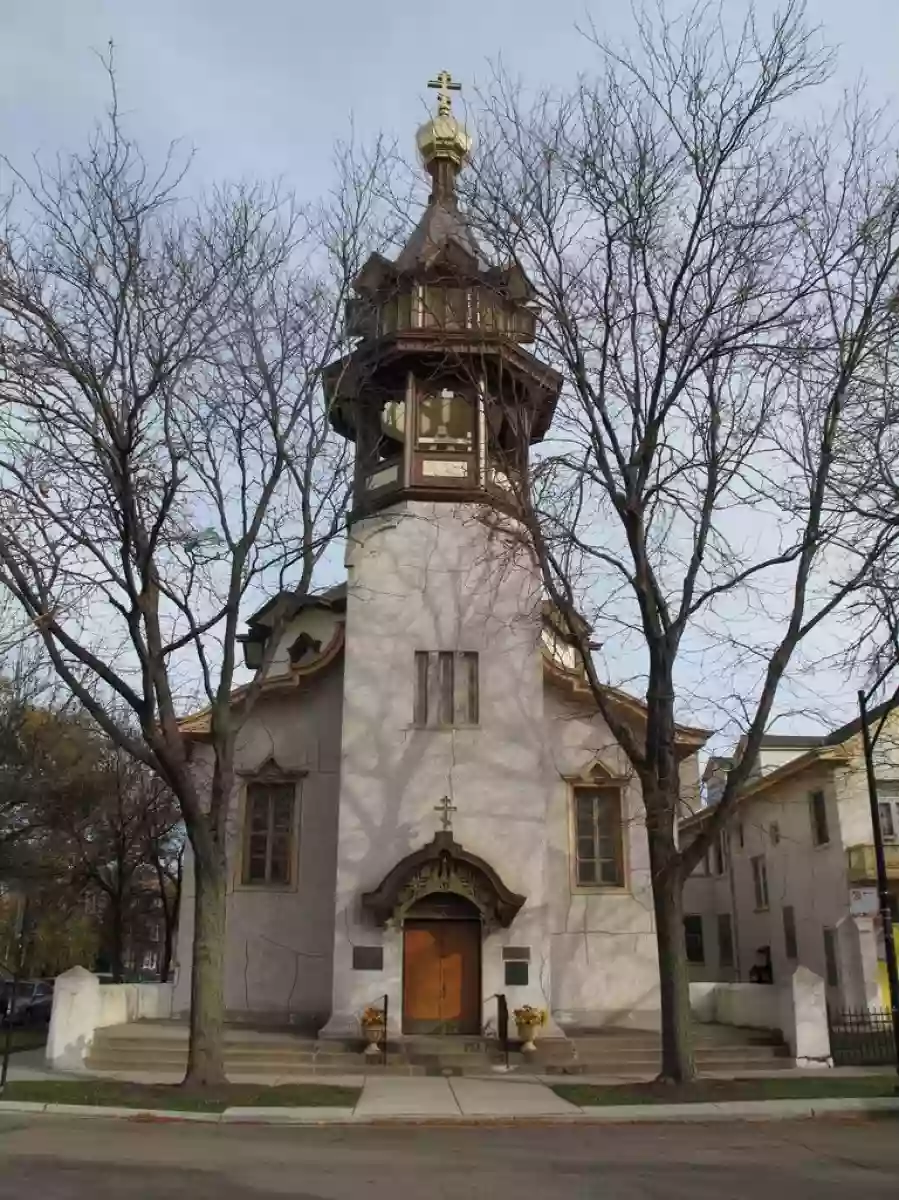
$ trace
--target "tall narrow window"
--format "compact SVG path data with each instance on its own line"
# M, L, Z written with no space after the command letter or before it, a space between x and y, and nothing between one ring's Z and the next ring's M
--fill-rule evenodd
M456 682L455 687L456 723L475 725L479 720L479 703L478 654L474 652L461 652L456 657Z
M426 652L415 652L415 683L413 720L417 726L426 727L429 723L429 677L430 655Z
M246 796L245 843L242 880L244 884L285 885L292 881L292 864L295 857L294 846L295 784L256 782L248 785Z
M576 880L578 886L624 886L624 872L621 803L621 793L617 788L577 787L575 791Z
M722 831L714 841L711 848L711 873L716 876L726 875L730 865L729 844L726 832Z
M734 964L734 950L732 926L730 913L719 913L717 918L718 940L719 966L723 968L732 968Z
M454 726L455 706L455 657L453 653L442 652L438 654L438 712L437 719L439 726Z
M879 813L881 829L884 839L892 841L896 839L899 834L899 785L893 782L885 783L878 782L877 787L879 799Z
M478 677L479 657L476 652L433 652L421 651L415 653L414 676L413 720L417 727L446 728L476 725L479 720L479 682Z
M687 961L696 964L703 964L705 960L703 934L703 925L701 915L685 915L683 920Z
M769 906L767 873L764 855L753 856L750 861L752 869L755 900L755 909L760 910L766 910Z
M818 846L828 844L830 840L825 796L823 791L819 790L811 794L809 800L811 824L814 844Z
M790 906L784 906L782 912L785 950L785 954L788 961L794 962L798 960L798 950L794 908Z
M828 986L836 988L839 984L839 975L836 948L835 929L824 927L823 934L826 980Z

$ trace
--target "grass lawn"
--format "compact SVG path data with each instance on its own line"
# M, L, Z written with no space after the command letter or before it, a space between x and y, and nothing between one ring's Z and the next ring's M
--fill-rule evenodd
M716 1102L735 1100L802 1099L899 1096L899 1082L895 1073L854 1077L827 1077L828 1072L822 1072L821 1077L806 1077L721 1080L707 1079L683 1086L658 1083L603 1085L570 1083L554 1085L552 1090L562 1098L580 1106L598 1106Z
M18 1051L36 1049L42 1047L46 1044L47 1036L46 1028L13 1027L11 1034L11 1052L14 1053ZM5 1045L6 1029L2 1028L0 1032L0 1055Z
M353 1107L357 1101L360 1089L330 1085L298 1084L270 1087L248 1084L228 1084L220 1088L192 1091L173 1085L146 1085L110 1080L67 1080L63 1081L14 1081L9 1083L2 1096L4 1101L121 1107L200 1112L221 1112L231 1106L276 1107Z

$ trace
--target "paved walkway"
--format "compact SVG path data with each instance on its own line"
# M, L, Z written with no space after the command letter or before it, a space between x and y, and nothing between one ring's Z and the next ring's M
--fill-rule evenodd
M354 1116L361 1118L392 1117L400 1116L433 1118L467 1116L518 1117L571 1115L579 1113L580 1109L559 1097L541 1082L504 1079L414 1077L368 1078L364 1082L362 1094L356 1106Z

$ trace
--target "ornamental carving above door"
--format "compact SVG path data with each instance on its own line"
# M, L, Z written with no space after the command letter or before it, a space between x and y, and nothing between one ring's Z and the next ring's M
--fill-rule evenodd
M455 894L471 902L480 914L482 921L488 930L510 925L527 898L508 889L491 866L456 842L451 832L442 831L436 834L430 843L402 859L385 878L377 889L362 896L362 904L380 924L400 924L414 903L429 894L442 892Z

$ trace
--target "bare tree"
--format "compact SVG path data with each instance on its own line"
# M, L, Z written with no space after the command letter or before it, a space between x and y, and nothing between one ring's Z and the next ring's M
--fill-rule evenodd
M673 22L660 10L636 16L634 49L615 49L590 32L600 60L599 75L568 94L530 97L502 75L485 99L480 151L467 185L469 206L489 243L531 277L542 312L542 349L567 380L556 421L557 435L519 495L547 590L573 633L596 704L640 778L646 814L661 981L662 1078L680 1082L694 1077L682 915L682 884L724 828L755 760L793 656L864 585L895 544L896 528L862 520L835 482L853 420L870 402L868 370L894 328L890 300L899 278L899 201L895 152L857 96L823 127L803 130L790 122L790 111L829 76L831 58L805 24L802 4L789 0L766 30L751 9L735 35L706 4ZM718 684L718 703L746 735L713 816L690 845L677 845L679 770L675 711L710 671ZM646 717L642 727L628 722L610 699L606 670L644 682ZM594 638L606 642L603 663L594 655Z
M144 937L148 917L157 919L163 930L162 973L167 974L165 955L171 952L174 895L178 880L180 812L171 790L146 765L89 729L85 770L45 781L32 812L36 827L46 831L63 866L63 872L75 889L100 895L103 902L104 948L114 983L122 979L128 955Z
M223 966L226 878L225 837L238 729L254 703L280 634L276 627L265 660L234 702L241 601L292 580L302 596L328 546L342 530L347 486L343 443L333 438L319 381L321 368L341 349L343 304L362 249L374 241L374 198L384 150L362 164L345 151L334 191L321 206L301 208L282 195L257 187L226 188L197 204L181 198L187 181L173 151L160 172L152 170L125 130L114 102L86 152L37 171L33 182L16 174L0 248L0 411L3 423L0 463L0 579L35 625L55 671L102 730L121 748L156 772L177 798L193 853L197 880L188 1084L215 1084L223 1075ZM197 777L180 717L199 691L209 708L209 783ZM118 706L135 715L139 736L112 716Z

